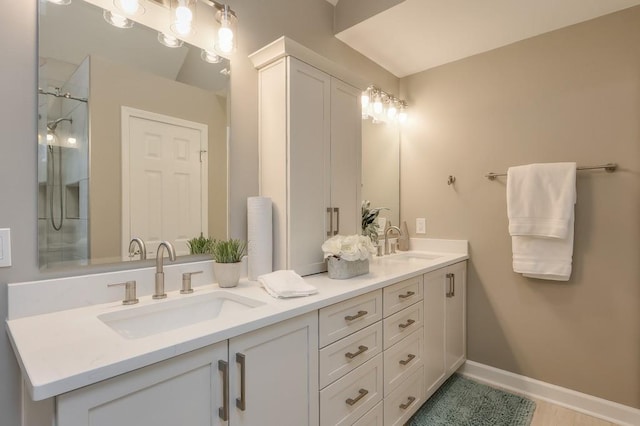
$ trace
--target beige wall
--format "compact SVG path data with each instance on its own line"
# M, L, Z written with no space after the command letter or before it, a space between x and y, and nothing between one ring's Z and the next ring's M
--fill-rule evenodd
M196 122L208 125L209 150L209 234L217 238L226 238L227 177L226 102L211 92L126 67L95 56L91 60L90 126L91 140L90 216L91 256L93 260L118 259L121 252L121 144L121 107L125 106Z
M402 133L401 214L414 232L415 217L426 217L428 237L461 238L470 240L471 257L468 288L468 359L638 408L640 404L640 6L635 8L524 41L402 79L401 94L411 105L412 124ZM492 182L482 176L489 171L505 172L509 166L537 162L575 161L583 166L617 161L621 167L614 175L599 171L578 172L573 275L567 284L526 279L512 272L510 238L507 231L504 177ZM456 186L446 186L448 174L457 176Z

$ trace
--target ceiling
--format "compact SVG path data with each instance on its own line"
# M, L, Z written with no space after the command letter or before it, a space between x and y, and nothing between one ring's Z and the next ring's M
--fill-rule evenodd
M407 0L335 35L338 38L398 77L402 77L564 27L640 4L639 0L424 0ZM335 5L339 0L326 0Z

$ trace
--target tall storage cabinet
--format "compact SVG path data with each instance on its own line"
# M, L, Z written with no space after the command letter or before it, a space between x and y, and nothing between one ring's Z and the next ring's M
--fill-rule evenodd
M273 200L273 269L293 269L302 276L325 271L326 267L321 249L322 243L332 235L359 234L360 214L361 153L361 129L360 90L306 62L315 55L307 52L297 44L297 51L304 53L305 61L279 50L280 57L265 59L264 49L251 56L259 71L259 136L260 158L260 194Z

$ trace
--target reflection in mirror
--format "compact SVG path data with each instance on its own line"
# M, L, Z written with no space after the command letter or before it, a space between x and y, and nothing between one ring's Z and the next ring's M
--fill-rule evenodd
M132 238L144 239L149 259L154 257L158 243L163 240L173 241L178 255L189 255L186 241L201 234L224 239L227 235L227 146L229 82L229 61L222 58L215 64L202 61L201 49L185 45L171 49L158 43L158 32L137 23L130 29L115 28L105 22L101 8L79 0L64 6L41 1L40 5L39 38L38 159L38 240L40 266L86 265L138 260L140 255L129 257L129 245Z
M371 201L371 207L385 207L389 209L380 211L379 218L385 218L394 225L399 226L399 131L398 125L393 123L374 122L374 120L367 119L362 121L362 199Z

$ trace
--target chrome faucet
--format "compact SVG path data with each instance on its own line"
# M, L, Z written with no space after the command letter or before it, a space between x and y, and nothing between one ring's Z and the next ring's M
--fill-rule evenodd
M133 258L136 254L140 254L140 260L146 260L147 255L146 250L146 246L144 242L141 238L135 237L130 241L129 248L129 258ZM136 246L139 248L136 250Z
M390 245L388 239L389 232L394 229L397 233L399 237L400 236L402 235L401 229L396 226L390 226L385 229L384 236L384 242L385 250L384 254L387 255L395 253L395 246L390 248Z
M171 261L175 261L176 259L175 250L172 244L168 241L162 241L158 246L156 257L155 291L155 294L151 297L154 299L162 299L167 297L167 296L164 290L164 280L163 263L164 249L166 248L168 256Z

